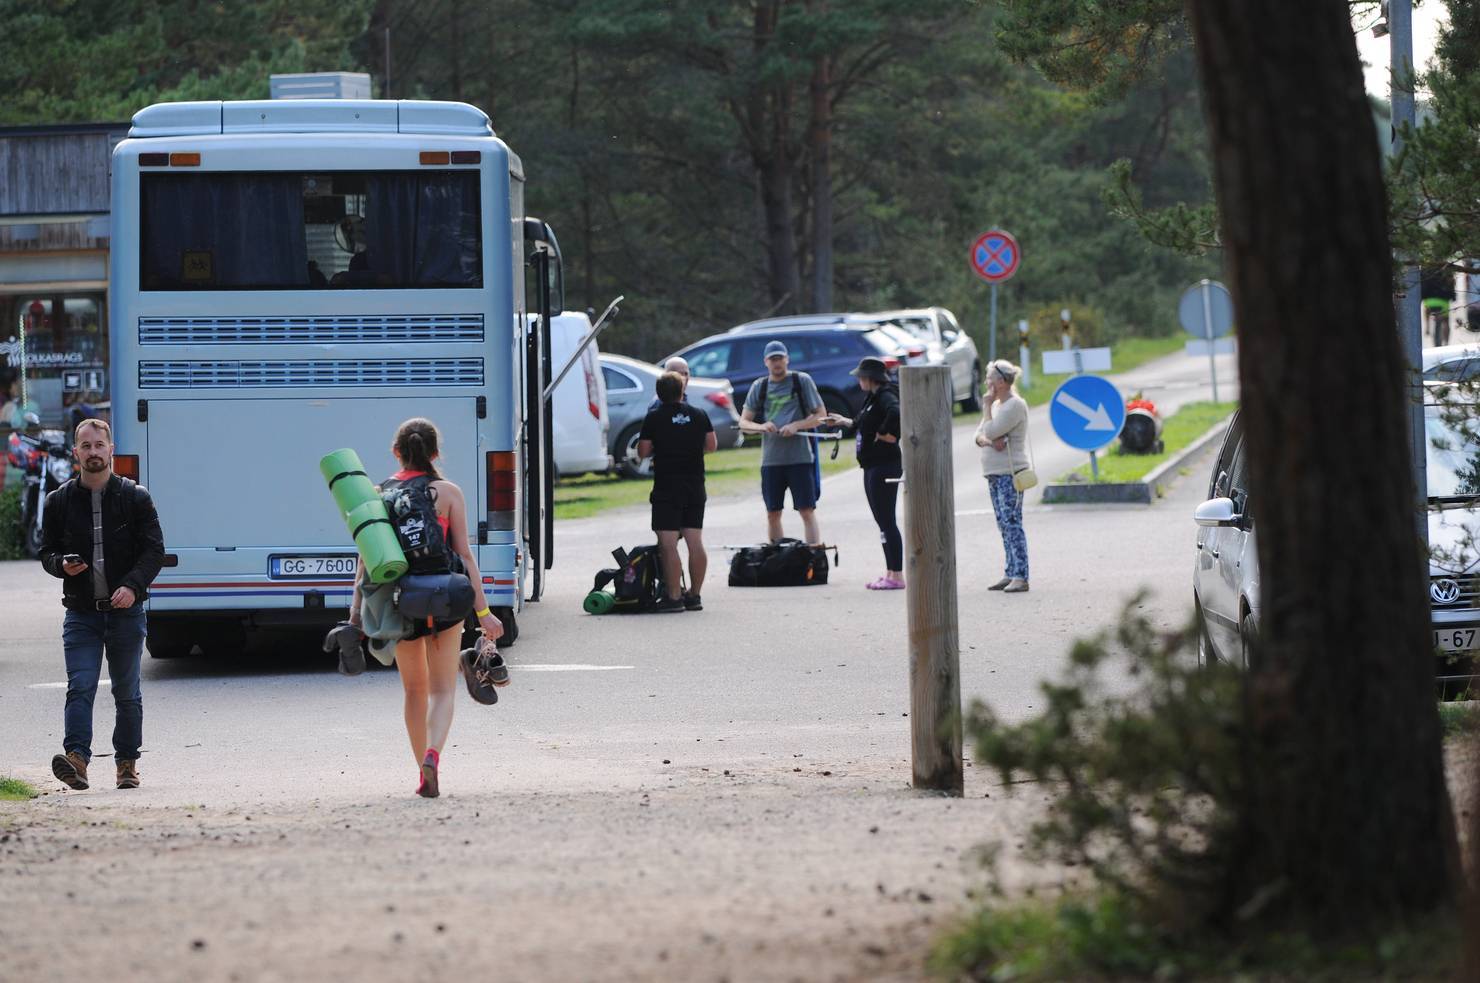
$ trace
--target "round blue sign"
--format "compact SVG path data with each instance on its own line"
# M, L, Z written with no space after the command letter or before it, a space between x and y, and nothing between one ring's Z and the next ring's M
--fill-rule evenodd
M1112 383L1101 377L1093 375L1078 375L1070 378L1060 385L1050 401L1050 422L1055 433L1067 446L1084 451L1096 450L1115 440L1121 431L1126 415L1124 399Z

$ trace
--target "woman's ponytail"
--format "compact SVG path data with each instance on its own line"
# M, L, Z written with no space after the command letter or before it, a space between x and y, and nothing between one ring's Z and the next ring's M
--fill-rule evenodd
M396 433L393 449L403 465L409 470L426 472L433 479L441 479L433 463L439 452L439 436L435 425L425 418L413 418L402 423Z

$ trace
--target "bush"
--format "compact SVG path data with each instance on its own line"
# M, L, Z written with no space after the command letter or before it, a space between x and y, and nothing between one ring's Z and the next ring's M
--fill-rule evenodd
M1396 972L1438 979L1455 967L1459 931L1453 911L1439 912L1423 926L1390 925L1390 931L1333 936L1328 925L1305 924L1298 913L1281 907L1279 882L1248 897L1235 893L1235 885L1249 883L1240 843L1253 808L1243 775L1251 763L1244 751L1249 694L1244 673L1220 664L1200 666L1195 655L1198 627L1159 632L1139 611L1143 597L1130 600L1114 628L1074 644L1064 680L1041 684L1047 706L1033 718L1009 725L978 700L969 708L966 724L977 758L997 772L1009 794L1024 783L1049 796L1046 815L1029 830L1027 857L1090 873L1044 898L1012 902L998 888L995 901L938 941L933 967L946 975L985 980L1175 977L1269 972L1288 979L1366 979ZM1112 664L1128 671L1131 686L1118 671L1113 682L1103 678Z
M21 487L0 489L0 561L25 559L21 521Z
M1046 817L1032 828L1029 845L1034 857L1087 868L1099 882L1178 919L1201 920L1222 904L1219 892L1230 864L1237 863L1232 846L1240 801L1240 673L1221 664L1201 668L1193 657L1195 628L1161 634L1137 610L1143 598L1131 600L1115 629L1072 645L1068 676L1063 682L1042 684L1048 707L1035 718L1008 726L979 700L969 709L967 724L978 758L996 770L1006 784L1029 778L1057 789ZM1120 655L1138 686L1124 696L1109 693L1099 670Z
M1036 351L1061 349L1062 345L1062 330L1061 311L1066 308L1071 311L1072 342L1075 347L1086 348L1109 344L1113 337L1107 326L1104 315L1099 309L1080 302L1066 300L1039 308L1029 315L1030 345Z

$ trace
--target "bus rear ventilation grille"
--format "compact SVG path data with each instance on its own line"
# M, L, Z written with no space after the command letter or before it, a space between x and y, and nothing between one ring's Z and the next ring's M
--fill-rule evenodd
M141 389L157 390L247 388L406 387L478 386L484 385L484 364L481 358L414 359L269 361L140 361L139 366L139 385Z
M480 342L484 340L484 317L480 314L446 315L330 316L316 317L282 316L240 317L139 317L138 335L140 345L388 343L415 342Z

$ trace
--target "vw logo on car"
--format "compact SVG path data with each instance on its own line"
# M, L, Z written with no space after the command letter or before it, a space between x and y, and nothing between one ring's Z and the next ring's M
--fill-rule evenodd
M1452 604L1460 599L1461 587L1459 583L1453 579L1447 578L1436 578L1431 582L1430 591L1431 598L1434 603L1443 605Z

